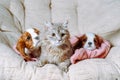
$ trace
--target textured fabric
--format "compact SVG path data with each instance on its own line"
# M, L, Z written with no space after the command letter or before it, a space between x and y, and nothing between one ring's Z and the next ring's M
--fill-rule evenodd
M0 80L120 80L120 0L0 0ZM83 60L75 64L70 65L69 70L67 73L60 70L57 66L52 64L48 64L42 67L38 67L36 66L36 62L26 62L18 55L16 53L11 46L15 45L17 40L23 31L28 28L33 27L39 28L41 32L40 38L42 38L41 36L44 36L44 27L43 25L45 21L60 22L64 22L65 20L69 20L68 28L72 37L80 33L83 34L87 32L92 32L96 33L100 35L107 40L111 42L113 46L105 59L89 59Z
M90 51L92 50L88 50L83 48L75 49L75 50L72 57L71 58L71 63L74 64L77 62L75 61L80 61L85 59L96 58L105 58L109 52L111 47L111 45L108 41L103 39L103 38L100 38L104 40L102 41L104 42L100 44L102 45L97 49ZM75 44L78 45L76 43L80 42L79 41L77 37L79 37L79 40L81 36L84 36L82 34L76 37L74 37L70 39L72 46L75 46Z

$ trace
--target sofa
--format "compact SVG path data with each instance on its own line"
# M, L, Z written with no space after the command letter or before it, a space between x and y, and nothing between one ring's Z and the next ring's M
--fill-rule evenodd
M0 0L0 80L120 80L120 0ZM105 59L96 58L83 60L78 62L78 63L70 65L69 68L68 72L64 72L59 69L58 67L53 64L47 64L43 67L39 67L35 66L36 62L32 61L26 62L13 50L13 46L15 45L17 40L22 33L28 28L34 27L38 28L41 32L41 37L43 36L44 32L44 23L45 21L58 22L62 22L66 20L67 20L69 21L68 28L70 32L71 36L88 32L92 32L100 35L111 42L112 46L111 50L110 51Z

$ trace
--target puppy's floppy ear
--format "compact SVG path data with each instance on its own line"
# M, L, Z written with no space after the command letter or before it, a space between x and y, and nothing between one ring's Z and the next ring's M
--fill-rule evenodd
M78 49L82 47L83 47L84 43L83 45L83 39L86 37L85 34L82 35L78 37L77 35L76 37L78 40L74 46L73 45L74 49Z
M28 32L25 32L21 35L20 39L21 38L25 46L26 46L26 42L28 42L32 41L32 37L31 36Z
M35 32L35 33L39 34L40 32L37 28L33 28Z
M96 39L95 43L96 42L98 46L96 47L100 47L103 42L103 38L100 36L95 34Z
M33 48L33 43L31 34L28 32L24 32L22 36L20 37L23 39L25 47L29 49L32 48Z
M16 47L16 48L19 52L22 48L23 51L26 45L25 44L26 39L25 35L26 37L26 32L24 32L20 37L18 40Z

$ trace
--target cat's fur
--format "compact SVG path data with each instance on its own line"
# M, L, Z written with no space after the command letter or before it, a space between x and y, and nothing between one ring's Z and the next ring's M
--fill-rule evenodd
M67 26L68 22L60 23L51 23L49 22L45 24L46 29L45 38L42 40L41 49L42 50L41 55L39 61L39 66L43 66L48 63L51 63L56 65L61 69L64 71L67 71L67 69L70 64L70 60L69 60L72 54L72 48L69 40L70 36L69 32L67 28Z

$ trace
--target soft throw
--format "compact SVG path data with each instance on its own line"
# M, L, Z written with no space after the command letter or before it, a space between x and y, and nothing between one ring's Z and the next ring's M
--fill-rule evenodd
M103 43L101 45L98 49L90 50L88 50L83 48L75 49L73 56L71 58L71 63L74 64L78 61L85 60L83 59L97 58L105 58L110 50L111 46L110 42L106 40L101 37L103 39ZM83 36L83 34L79 34L81 35L75 36L70 39L72 46L75 46L76 42L77 44L79 40L78 41L78 37L81 38L79 37Z

